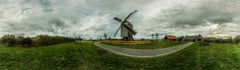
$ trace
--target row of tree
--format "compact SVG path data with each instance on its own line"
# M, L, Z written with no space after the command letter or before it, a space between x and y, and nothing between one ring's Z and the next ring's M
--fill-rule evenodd
M43 35L39 35L35 37L25 37L21 35L16 35L6 34L8 35L4 35L0 40L0 43L8 46L21 45L24 47L39 46L43 46L57 44L69 42L72 42L76 40L72 38L63 37L59 36L53 36Z

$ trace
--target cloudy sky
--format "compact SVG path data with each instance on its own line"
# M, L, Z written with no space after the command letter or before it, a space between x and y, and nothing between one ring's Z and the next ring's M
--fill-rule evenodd
M150 38L150 35L154 33L158 33L161 35L169 34L173 34L178 36L185 35L194 35L201 34L205 36L231 36L240 35L240 0L0 0L0 35L7 34L20 34L33 35L44 34L55 35L74 36L79 35L87 37L97 37L102 36L104 32L112 36L120 24L112 18L117 17L123 19L131 12L138 9L138 12L129 21L133 23L134 27L138 34L134 37L139 38Z

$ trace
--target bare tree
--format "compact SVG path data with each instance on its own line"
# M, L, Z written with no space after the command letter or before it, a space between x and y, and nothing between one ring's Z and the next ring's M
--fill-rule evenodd
M157 32L155 35L156 41L158 41L158 38L159 34Z
M104 38L107 39L108 37L108 36L105 32L104 34Z
M77 40L79 40L80 42L84 39L80 36L78 36Z
M154 41L155 37L154 39L154 34L151 34L151 35Z

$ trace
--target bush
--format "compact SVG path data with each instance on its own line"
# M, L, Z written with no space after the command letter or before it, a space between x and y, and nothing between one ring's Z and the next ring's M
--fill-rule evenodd
M240 39L236 39L234 42L235 44L239 44L240 43Z
M21 43L23 47L31 47L33 44L33 42L31 38L29 37L22 39Z
M30 37L24 38L24 36L19 36L13 35L7 34L9 35L5 35L1 38L0 42L5 45L10 46L12 46L16 44L18 45L22 45L24 47L39 46L45 46L49 45L58 44L70 42L72 42L76 40L72 38L68 38L59 36L53 36L43 35L39 35L35 37L31 38Z
M5 35L1 38L0 42L5 45L10 46L14 46L12 45L16 44L16 38L15 37L17 36L8 34L6 35Z
M235 44L239 44L240 42L240 35L239 35L234 38L234 42Z
M16 44L22 44L22 40L24 39L24 36L18 35L16 37L15 35Z
M199 42L199 45L202 46L208 46L211 45L207 42Z
M48 41L49 37L50 36L44 35L40 35L35 37L34 36L33 41L36 46L43 45L49 45L50 42Z
M33 41L36 46L41 46L50 45L63 43L76 41L74 39L70 38L63 37L57 36L52 36L44 35L40 35L35 37L34 36Z

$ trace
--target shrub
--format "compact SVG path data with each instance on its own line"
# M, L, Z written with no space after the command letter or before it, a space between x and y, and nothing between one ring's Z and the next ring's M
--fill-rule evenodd
M2 37L0 42L5 45L10 46L14 46L12 45L16 44L16 40L15 35L8 34L6 35L5 35Z
M33 38L34 44L38 46L43 45L49 45L49 40L48 42L49 37L46 35L40 35L38 36L37 36Z
M4 44L8 46L12 46L16 44L21 45L24 47L37 46L43 46L57 44L69 42L72 42L76 40L72 38L68 38L59 36L53 36L43 35L39 35L35 37L31 38L30 37L24 38L24 36L19 36L7 34L8 35L4 35L1 39L0 41L3 45Z
M62 37L58 36L52 36L44 35L40 35L35 37L34 36L33 41L36 46L41 46L50 45L64 43L68 42L72 42L75 40L71 38Z
M208 46L211 45L207 42L199 42L199 45L202 46Z
M239 44L240 42L240 35L239 35L234 38L234 42L235 44Z
M15 35L16 44L22 44L22 40L24 39L24 36L18 35L16 37Z
M21 41L22 46L25 47L31 47L33 44L33 42L31 38L29 37L25 38Z

